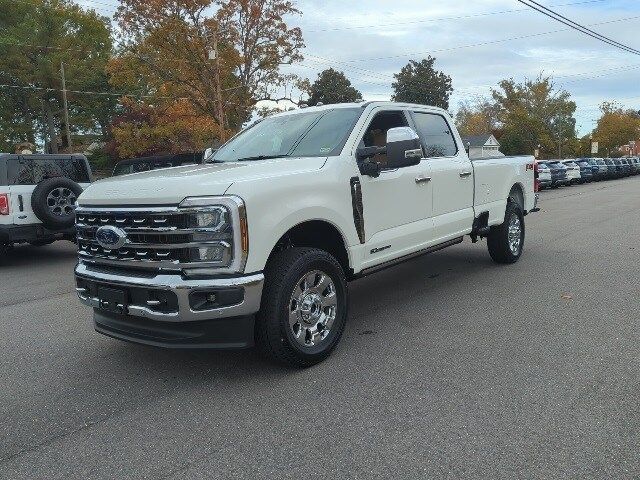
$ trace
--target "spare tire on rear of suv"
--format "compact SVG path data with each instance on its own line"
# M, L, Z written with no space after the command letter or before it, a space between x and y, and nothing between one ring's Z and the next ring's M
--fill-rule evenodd
M51 230L64 230L73 227L75 219L74 209L77 198L82 191L82 187L78 184L70 179L65 177L56 177L43 180L36 186L32 194L31 201L32 208L35 214L45 227Z

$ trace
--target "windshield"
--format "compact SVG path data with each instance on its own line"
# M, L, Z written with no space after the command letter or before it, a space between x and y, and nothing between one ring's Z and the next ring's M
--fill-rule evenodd
M336 108L338 109L292 114L267 118L242 132L220 148L210 161L217 162L226 162L259 160L284 157L318 157L339 155L352 129L362 112L363 108Z

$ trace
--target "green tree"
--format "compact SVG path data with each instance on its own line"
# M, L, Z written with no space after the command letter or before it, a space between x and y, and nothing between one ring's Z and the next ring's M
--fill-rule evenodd
M568 92L556 89L551 79L541 75L534 80L527 80L520 85L512 79L504 80L499 84L499 89L491 89L500 124L501 136L500 134L501 151L507 155L530 154L540 145L542 158L555 158L562 150L562 156L570 155L580 146L576 139L575 118L576 104L572 101Z
M399 73L394 75L395 81L392 85L394 92L392 99L394 101L421 104L439 107L445 109L449 109L449 100L450 96L453 91L451 77L441 72L434 69L436 59L430 56L419 62L412 60L405 66L401 70Z
M332 67L320 73L314 83L309 87L309 105L315 105L320 102L324 104L330 104L354 102L362 99L362 94L355 88L342 72L336 71Z
M25 141L36 143L41 136L49 141L51 150L57 152L59 139L63 148L68 148L63 131L65 126L63 121L60 68L64 64L67 82L69 106L71 132L106 134L117 98L107 95L91 95L76 93L72 91L109 91L104 68L112 52L110 21L92 11L86 11L68 0L0 0L0 83L12 87L0 87L0 143L0 150L10 150L14 144Z

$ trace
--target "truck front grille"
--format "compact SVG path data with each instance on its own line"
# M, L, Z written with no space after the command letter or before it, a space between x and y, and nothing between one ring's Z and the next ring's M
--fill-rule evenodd
M168 207L148 209L108 209L79 207L76 211L76 221L78 253L81 260L97 264L177 270L187 267L204 266L204 262L193 262L191 253L195 249L221 244L221 239L216 232L208 228L199 227L196 216L200 212L194 209L185 211L176 207ZM115 227L126 234L126 243L118 248L107 248L99 243L96 237L97 229L108 226Z

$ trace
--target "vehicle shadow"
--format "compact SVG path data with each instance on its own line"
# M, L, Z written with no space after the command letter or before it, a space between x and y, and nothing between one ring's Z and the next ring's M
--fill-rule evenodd
M462 277L472 282L486 275L487 271L497 267L490 260L484 248L471 248L467 245L423 257L355 281L350 284L350 316L347 330L339 346L339 350L348 351L352 340L369 324L368 317L374 313L393 322L395 305L421 301L424 309L424 296L445 297L450 294L448 284ZM116 361L120 370L109 369L117 376L127 376L130 369L134 366L139 375L142 371L148 380L159 381L188 377L192 380L209 381L213 378L235 381L244 378L290 376L293 370L304 374L305 370L286 367L266 360L256 348L238 351L170 350L125 343L109 339L106 347L109 351L109 362ZM312 368L326 368L322 364Z
M38 247L27 245L18 245L10 249L4 254L0 253L0 267L4 268L17 267L21 267L45 264L52 267L60 266L62 268L67 268L75 263L77 252L75 244L67 241L59 241L49 245Z
M67 428L74 428L77 422L88 424L102 422L112 416L148 403L167 402L184 402L191 394L195 400L204 394L211 402L215 399L226 402L243 395L257 396L273 394L274 385L289 386L308 385L310 376L314 377L315 387L331 388L330 382L336 371L354 363L364 355L371 356L369 337L362 337L371 327L393 336L400 302L406 308L420 307L420 313L410 320L421 325L437 321L430 310L440 308L425 301L425 297L445 299L456 293L450 289L452 282L476 282L500 268L492 264L484 248L462 245L414 260L351 283L350 316L344 336L334 355L326 361L309 369L291 368L266 360L257 349L236 351L168 350L117 341L89 331L88 318L78 319L78 328L82 329L73 341L73 351L63 352L57 367L41 366L45 370L35 375L55 375L55 383L45 382L29 407L23 404L11 406L16 426L28 420L24 415L42 415L42 428L38 435L44 440L59 428L47 423L46 413L52 397L64 399L56 403L74 415L64 415ZM18 433L9 450L20 449L26 440ZM64 373L54 373L60 365L64 365ZM94 403L100 404L100 412L96 411Z

